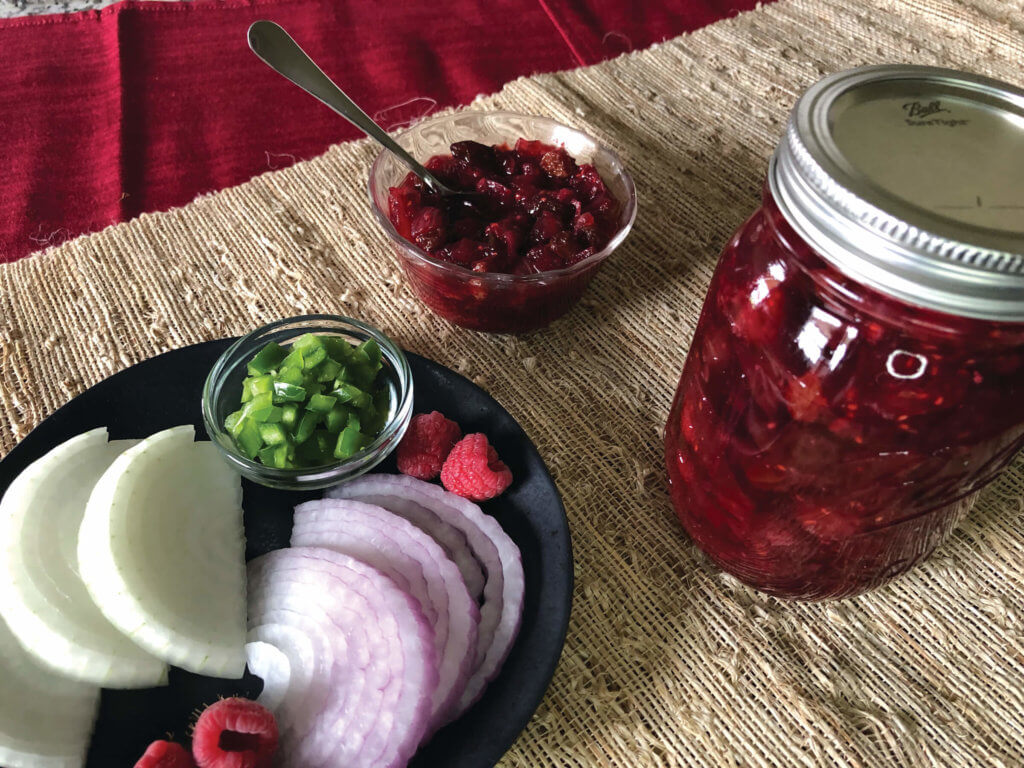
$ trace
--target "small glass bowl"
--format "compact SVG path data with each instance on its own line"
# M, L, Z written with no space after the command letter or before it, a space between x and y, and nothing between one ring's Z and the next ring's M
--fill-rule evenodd
M265 486L289 490L313 490L335 485L355 478L371 470L395 449L407 429L412 414L413 386L411 370L401 349L380 331L362 322L345 317L319 314L282 319L259 328L238 340L224 352L211 369L203 388L202 411L207 433L229 464L247 479ZM282 345L289 344L305 333L343 337L355 345L372 338L382 350L383 372L390 388L390 411L385 427L372 443L349 459L317 467L294 469L277 469L249 459L239 451L232 437L224 429L225 416L239 408L243 380L247 374L247 364L258 351L271 341Z
M409 169L387 150L375 159L369 174L369 193L372 209L389 240L414 291L427 306L452 323L475 330L499 333L521 333L544 327L573 307L606 258L624 241L636 217L636 195L633 181L618 156L588 135L548 118L503 112L462 112L422 121L395 139L421 162L437 154L449 154L451 143L470 139L487 145L514 144L518 137L563 146L577 162L593 164L621 206L619 228L605 247L590 257L567 268L526 275L475 272L459 265L437 260L399 234L388 217L388 191L405 177Z

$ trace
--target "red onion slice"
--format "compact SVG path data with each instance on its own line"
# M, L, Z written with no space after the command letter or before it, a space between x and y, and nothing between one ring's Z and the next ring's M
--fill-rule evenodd
M348 644L343 633L332 630L333 624L291 611L256 609L263 623L250 629L246 647L249 669L264 680L264 689L259 698L260 702L277 713L279 730L282 737L286 731L295 731L295 738L300 739L308 732L318 715L326 705L329 681L334 667L346 664L348 660ZM273 656L264 648L273 648L279 655ZM282 666L282 657L288 666Z
M362 501L379 505L421 527L419 521L431 516L460 531L486 576L481 607L476 666L452 715L456 718L479 698L488 682L496 676L509 652L519 629L523 605L524 577L519 550L494 518L487 515L475 504L436 485L407 476L376 474L361 477L329 490L329 497Z
M430 630L417 603L379 571L349 556L323 548L294 547L269 553L250 562L248 576L250 604L249 625L254 632L252 639L273 644L289 658L289 689L282 702L280 716L290 725L282 735L283 765L298 768L344 765L349 768L388 768L406 765L425 733L430 712L430 698L437 684L437 661ZM288 642L275 643L269 627L277 625L299 629L318 642L310 644L322 655L330 655L330 673L324 678L295 667L302 662L303 654L290 651ZM313 719L298 708L308 693L297 688L305 680L321 683L324 696ZM308 691L317 699L320 691Z
M464 533L457 527L441 519L428 508L417 505L410 505L401 516L428 534L440 545L451 560L457 565L472 598L479 602L483 592L485 579L480 564L467 541ZM326 498L355 500L376 503L371 499L359 498L349 495L347 490L352 483L327 490ZM374 475L371 477L393 477L389 475Z
M434 627L434 645L439 661L439 682L432 698L429 734L442 725L464 690L475 661L478 637L479 609L470 596L457 568L434 539L406 520L378 506L354 501L325 499L296 506L291 541L292 546L325 547L353 557L381 571L419 602L428 623Z
M289 657L290 665L285 702L274 712L278 717L281 742L279 761L284 766L315 766L325 763L328 755L335 753L346 755L355 762L366 743L367 729L364 725L378 718L391 672L370 650L376 640L368 634L365 618L339 616L346 611L328 599L314 609L308 604L310 586L305 584L298 588L282 579L279 571L276 583L265 591L263 603L252 606L263 624L252 629L252 638L264 637ZM331 731L339 710L357 708L363 724L347 728L343 746ZM335 679L339 670L359 670L361 674L349 677L340 688ZM252 669L259 676L276 672L276 668ZM291 636L281 636L281 630L295 630ZM297 605L299 610L277 607L282 605ZM282 681L270 679L270 685L278 687ZM306 579L308 574L299 572L297 578Z

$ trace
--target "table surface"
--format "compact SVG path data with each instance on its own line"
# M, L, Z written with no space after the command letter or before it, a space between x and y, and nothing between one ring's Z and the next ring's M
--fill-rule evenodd
M827 71L890 61L952 66L1020 84L1024 67L1024 41L1019 32L1020 0L913 0L784 0L642 52L586 68L514 80L479 107L548 115L581 128L619 151L637 182L641 210L633 233L605 264L573 311L544 331L521 337L493 337L448 327L416 302L365 202L364 172L375 151L367 141L341 143L307 162L265 174L170 211L136 219L0 268L0 453L9 449L47 414L96 381L167 349L245 332L271 318L317 310L360 316L417 352L458 370L484 387L525 427L556 476L572 528L577 585L569 635L559 669L536 717L502 763L503 768L750 765L1019 766L1024 734L1024 531L1020 507L1024 484L1022 460L984 492L974 512L935 555L906 576L865 596L831 603L782 604L719 574L684 536L671 511L659 436L720 247L757 204L765 170L796 97Z

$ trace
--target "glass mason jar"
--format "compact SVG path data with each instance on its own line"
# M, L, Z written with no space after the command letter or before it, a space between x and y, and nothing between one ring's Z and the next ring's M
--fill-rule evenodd
M722 254L706 298L665 430L665 454L673 503L684 528L712 560L747 584L776 595L801 599L839 598L869 589L911 568L947 537L983 486L992 480L1024 444L1024 91L986 78L933 68L885 65L840 73L815 84L797 103L769 168L762 206L738 231Z

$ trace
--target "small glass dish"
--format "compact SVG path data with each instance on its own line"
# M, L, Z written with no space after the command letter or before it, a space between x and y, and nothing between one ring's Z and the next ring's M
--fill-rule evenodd
M521 333L545 327L573 307L605 260L624 241L636 217L636 195L633 181L619 157L586 134L548 118L504 112L469 112L446 115L421 122L395 138L397 142L422 162L437 154L450 154L450 144L470 139L487 145L506 144L513 146L519 137L562 146L577 162L593 164L620 205L619 228L602 250L570 267L525 275L477 271L436 259L400 235L387 216L389 187L399 185L409 169L388 151L383 151L373 162L369 176L370 207L384 230L416 294L432 310L454 324L475 330L499 333Z
M351 318L321 314L295 317L279 320L259 328L238 340L225 351L212 367L204 385L202 403L203 420L209 437L229 464L247 479L268 487L290 490L312 490L332 486L355 478L371 470L396 448L407 428L412 414L413 386L411 370L402 350L379 330ZM371 444L350 458L322 466L292 469L277 469L249 459L240 452L233 438L224 429L225 417L239 406L247 364L260 349L271 341L286 346L305 333L343 337L354 345L373 338L381 349L383 365L381 373L387 380L391 395L388 418L384 428Z

